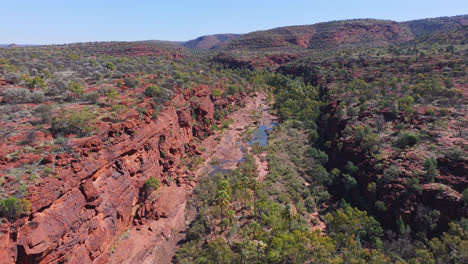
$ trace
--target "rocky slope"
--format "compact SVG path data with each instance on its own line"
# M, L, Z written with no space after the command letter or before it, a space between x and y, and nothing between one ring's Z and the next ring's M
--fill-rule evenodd
M209 125L205 122L212 122L215 106L221 108L232 102L225 99L212 100L209 86L202 86L182 94L177 94L155 121L151 119L152 109L149 104L143 121L130 120L112 125L96 136L74 140L71 144L77 155L73 156L65 153L45 158L43 163L55 163L57 176L44 179L40 184L30 187L28 198L32 203L31 215L12 223L2 222L1 263L107 263L110 249L132 222L141 201L141 189L145 181L153 175L165 184L172 180L179 185L188 181L188 174L182 170L182 160L189 153L199 152L195 144L197 140L210 133ZM143 206L136 214L146 216L153 210L145 210ZM190 111L192 107L196 113L197 120L193 120ZM153 213L153 217L160 218L161 214ZM199 98L196 102L188 100L195 97Z

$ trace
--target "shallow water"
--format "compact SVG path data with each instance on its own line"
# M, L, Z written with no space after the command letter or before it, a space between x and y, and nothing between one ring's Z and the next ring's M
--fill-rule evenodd
M272 131L273 127L277 126L277 124L272 122L270 126L263 125L259 125L257 129L254 131L252 140L248 142L250 146L251 144L257 143L261 146L267 146L268 142L268 135L267 131Z
M268 131L272 131L273 127L277 126L277 124L275 123L271 123L270 126L263 125L259 125L255 130L253 134L252 139L247 143L250 145L257 143L261 146L266 146L268 143ZM236 145L239 145L240 150L244 153L241 159L237 160L228 160L224 159L218 160L217 164L211 166L213 170L209 173L210 177L216 174L222 174L227 172L231 170L229 169L225 169L224 170L223 165L230 163L237 163L242 162L245 158L245 153L237 141Z
M221 159L217 160L217 164L212 165L213 171L210 172L209 175L212 176L216 174L222 174L227 172L231 170L229 169L225 169L224 170L223 165L230 163L237 163L242 162L245 158L245 152L243 152L242 146L239 146L240 149L242 153L244 153L241 159L237 160L231 160ZM239 145L238 141L235 145Z

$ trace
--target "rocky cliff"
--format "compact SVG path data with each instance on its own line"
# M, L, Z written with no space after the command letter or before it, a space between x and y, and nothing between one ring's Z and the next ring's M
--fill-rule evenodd
M141 190L144 182L153 176L165 184L169 179L181 184L188 181L188 174L184 171L182 159L189 153L198 152L195 142L209 134L215 108L222 108L236 101L233 97L227 99L213 98L209 86L200 87L176 93L174 97L159 114L157 119L152 119L153 108L150 102L145 106L147 110L142 119L132 118L120 123L114 123L97 135L71 141L71 153L62 153L46 157L42 163L55 164L57 177L48 177L29 189L28 199L32 202L32 210L30 215L10 224L5 219L0 225L0 263L107 263L110 247L131 224L141 202Z

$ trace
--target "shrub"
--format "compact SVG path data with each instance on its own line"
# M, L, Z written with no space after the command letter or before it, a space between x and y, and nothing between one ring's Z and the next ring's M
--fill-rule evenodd
M404 97L403 97L398 100L400 110L404 111L405 113L409 114L413 112L413 110L412 106L414 102L414 98L408 95Z
M51 114L53 107L53 106L49 104L50 105L41 105L35 108L34 108L32 112L35 117L40 118L43 123L49 123L51 120L52 119Z
M143 186L143 190L146 197L148 197L152 192L157 190L160 186L160 181L153 176L152 176L146 181L145 182Z
M84 99L84 100L89 102L95 104L97 103L100 96L98 92L92 92L85 94Z
M419 136L416 134L408 132L400 132L398 136L397 140L395 143L397 147L402 148L411 147L415 145L419 140Z
M155 97L159 95L160 95L161 91L159 87L153 84L154 85L150 85L145 89L144 94L149 97Z
M238 93L239 93L239 92L241 88L237 85L229 85L226 91L227 96L228 95L232 95Z
M157 190L160 186L160 181L153 176L151 176L150 179L147 180L144 184L145 188L150 188L148 189Z
M221 90L217 89L212 89L212 94L214 97L218 97L222 95L222 94Z
M14 219L30 211L31 206L31 202L29 200L25 199L19 199L15 197L11 196L8 198L0 200L0 214L10 219Z
M375 204L376 209L379 211L383 212L387 211L387 207L385 206L384 202L380 201L376 201Z
M26 85L31 88L34 88L39 87L44 88L46 87L46 83L45 82L40 76L37 76L33 78L26 79Z
M90 134L94 131L94 125L93 125L95 117L90 111L86 110L81 110L81 111L60 117L53 118L50 130L55 133L72 134L76 134L80 136L86 136Z
M466 188L463 192L463 201L465 205L468 205L468 188Z
M419 182L418 178L414 177L407 179L407 186L410 191L419 195L422 193L422 188L419 184Z
M435 177L437 176L437 170L436 172L437 165L437 161L433 158L429 158L425 160L424 165L426 172L424 176L425 180L429 182L433 182Z
M3 95L3 97L5 102L14 104L17 103L22 103L29 102L31 94L29 90L25 88L11 88L4 90Z
M110 70L113 71L115 70L115 67L113 63L112 62L108 62L105 67Z
M43 92L39 91L33 91L30 96L30 101L33 103L41 103L45 101L45 96Z
M353 175L356 175L358 173L359 169L358 167L354 165L351 161L348 161L345 166L346 167L344 167L347 172Z
M385 169L383 173L383 177L381 178L380 179L382 183L389 183L393 181L398 177L400 176L401 172L401 171L399 167L394 165L390 165L389 168Z
M460 161L465 160L465 155L464 151L457 147L453 147L449 149L445 152L445 157L451 160L456 161Z
M125 78L124 81L124 83L127 87L132 88L136 88L139 84L139 80L138 80L134 78Z
M118 99L119 95L119 94L115 89L111 88L105 93L105 94L107 98L111 101L116 100L114 99Z
M316 161L323 165L325 165L328 161L328 155L324 152L315 148L312 147L307 150L309 156L311 157Z
M332 184L333 180L333 175L330 175L327 171L322 165L316 164L311 167L311 171L309 173L312 179L313 180L317 183L322 185L326 185L327 186Z
M83 86L79 83L75 81L70 81L68 85L67 86L68 90L79 96L81 96L84 92Z

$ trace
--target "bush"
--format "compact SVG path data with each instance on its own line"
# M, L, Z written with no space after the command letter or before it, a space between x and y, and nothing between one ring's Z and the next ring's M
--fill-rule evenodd
M49 123L51 120L52 119L51 114L53 107L53 106L49 104L50 105L41 105L33 109L33 115L38 118L41 118L41 121L44 123Z
M50 130L55 133L72 134L76 134L80 136L86 136L91 134L94 130L93 124L95 117L92 113L87 110L80 110L82 111L72 113L72 114L61 117L57 117L53 118Z
M27 79L26 81L26 85L30 88L34 88L39 87L44 88L46 87L46 83L45 82L40 76L37 76L32 79Z
M436 172L437 165L437 161L433 158L427 158L424 163L424 167L426 170L424 177L427 182L433 182L435 177L437 176L437 170Z
M115 67L113 63L112 62L108 62L105 67L110 70L113 71L115 70Z
M465 155L464 151L457 147L453 147L449 149L445 152L445 157L451 160L456 161L460 161L465 160Z
M151 176L144 184L145 188L153 190L153 191L158 189L160 186L160 181L153 176Z
M107 98L111 101L116 100L114 99L118 99L119 95L119 94L115 89L111 88L105 93L105 94Z
M20 103L25 103L30 101L31 91L25 88L10 88L5 90L4 89L3 95L4 101L7 103L13 103L11 104Z
M30 211L31 206L31 202L29 200L23 199L19 199L15 197L11 196L11 197L4 199L0 200L0 215L1 215L10 219L14 219Z
M468 188L466 188L463 192L463 201L465 205L468 205Z
M154 85L150 85L145 89L144 94L149 97L155 97L159 95L160 95L161 91L159 87L153 84Z
M100 96L98 92L92 92L85 94L84 99L85 101L95 104L97 103Z
M152 192L157 190L160 186L160 181L153 176L152 176L146 181L145 182L143 186L143 190L146 197L148 197Z
M222 95L222 94L221 90L217 89L212 89L212 94L214 97L218 97Z
M39 91L33 91L30 95L30 101L33 103L41 103L45 101L45 96L43 92Z
M380 179L382 183L390 183L400 176L401 172L400 168L399 167L394 165L390 165L389 168L385 169L383 173L383 177L381 178Z
M124 81L124 83L127 87L132 88L136 88L139 84L139 80L138 80L134 78L125 78Z
M84 92L83 86L79 83L75 81L71 81L67 86L68 90L79 96L81 96Z
M387 207L385 205L383 201L376 201L375 204L376 209L379 211L383 212L387 211Z
M328 161L328 155L324 152L315 148L312 147L307 150L308 153L306 153L316 161L323 165L325 165Z
M397 147L402 148L411 147L418 143L419 139L419 136L416 134L408 132L400 132L396 141L395 144Z

